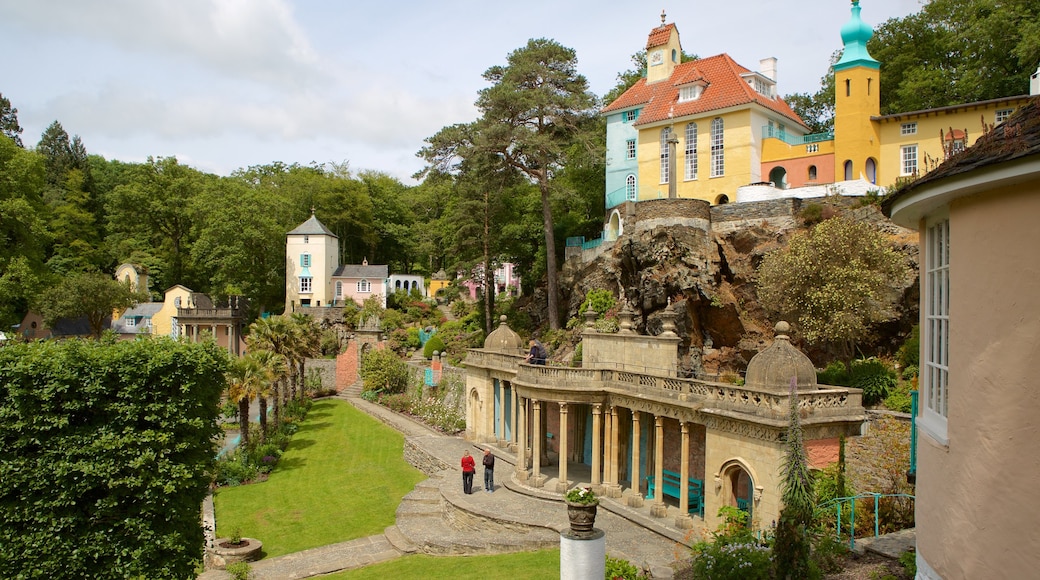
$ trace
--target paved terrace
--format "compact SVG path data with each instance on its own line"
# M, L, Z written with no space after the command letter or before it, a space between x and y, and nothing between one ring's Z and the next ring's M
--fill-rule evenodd
M381 534L252 563L256 580L304 578L361 567L413 553L442 555L493 554L559 547L559 533L569 526L561 494L546 491L556 487L556 466L544 466L542 473L550 478L543 489L528 487L513 477L516 455L495 447L496 477L494 493L483 491L482 468L478 467L472 495L463 494L459 461L465 449L479 459L484 447L454 436L447 436L376 404L362 400L352 392L344 399L405 434L405 456L430 476L403 499L397 511L396 523ZM695 526L695 530L681 530L673 526L679 508L670 505L665 518L650 517L650 501L642 508L631 508L618 499L602 498L595 526L605 532L607 555L623 558L652 573L654 578L671 578L673 563L688 555L688 546L699 540L704 526ZM580 485L589 485L590 467L570 462L568 476ZM210 570L198 577L202 580L221 580L229 577L224 571Z

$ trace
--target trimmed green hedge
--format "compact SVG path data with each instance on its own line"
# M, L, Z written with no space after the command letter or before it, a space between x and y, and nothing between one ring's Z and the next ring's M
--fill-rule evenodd
M219 433L218 407L228 355L212 344L192 344L165 339L105 343L77 340L0 346L0 523L0 578L193 578L203 550L203 531L199 523L199 510L210 482Z

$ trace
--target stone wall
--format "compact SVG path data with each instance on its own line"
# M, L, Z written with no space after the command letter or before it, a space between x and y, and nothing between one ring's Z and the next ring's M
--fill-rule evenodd
M305 367L306 379L316 374L320 377L322 390L333 389L337 390L337 359L307 359Z
M418 469L428 476L434 476L452 467L425 451L412 440L408 438L405 439L403 452L405 460L414 467Z

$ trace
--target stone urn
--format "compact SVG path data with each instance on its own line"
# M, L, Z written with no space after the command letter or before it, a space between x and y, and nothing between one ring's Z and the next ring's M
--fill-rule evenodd
M259 560L262 548L262 542L256 539L243 537L239 543L232 543L230 538L222 538L216 539L212 548L210 548L212 567L219 569L225 569L227 565L238 562L250 562Z
M567 500L566 502L571 534L577 538L594 536L594 526L599 500L592 503L578 503Z

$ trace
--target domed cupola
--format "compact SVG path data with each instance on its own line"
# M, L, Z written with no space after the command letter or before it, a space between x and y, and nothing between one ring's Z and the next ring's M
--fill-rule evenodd
M810 359L791 344L789 339L790 325L782 320L775 325L776 336L773 343L753 357L747 367L745 382L748 386L779 391L789 391L791 380L794 376L798 390L817 389L816 371Z
M880 63L871 57L867 49L867 43L873 35L873 28L860 18L861 7L858 0L852 0L851 19L841 27L841 36L844 48L841 59L834 66L835 71L857 65L878 68Z
M503 352L518 353L522 352L524 345L519 335L506 324L507 317L503 314L500 318L500 325L488 335L484 342L484 349Z

